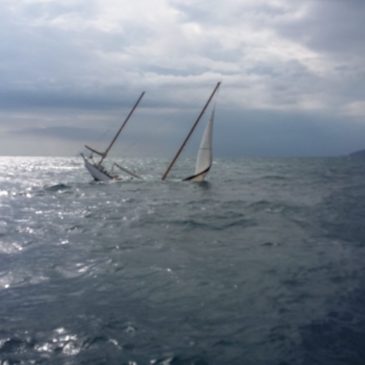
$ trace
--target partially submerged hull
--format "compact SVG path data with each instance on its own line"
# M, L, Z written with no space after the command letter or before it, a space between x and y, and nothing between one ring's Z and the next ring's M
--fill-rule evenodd
M96 163L92 158L86 158L82 152L81 155L83 159L85 167L91 175L96 181L107 181L111 180L118 179L118 176L114 176L106 170L102 164L104 160L107 156L109 152L127 123L137 107L146 92L142 92L140 96L132 108L119 129L105 151L101 152L87 145L84 146L92 153L91 157L94 153L99 156L100 156L100 160ZM138 175L119 165L114 163L113 167L115 166L126 173L136 178L140 178Z
M211 167L210 165L209 167L202 171L198 173L188 177L182 180L184 181L201 182L203 182Z
M114 179L117 178L111 175L106 171L104 169L101 165L97 165L91 162L82 154L81 155L83 158L85 167L88 171L95 181L109 181Z

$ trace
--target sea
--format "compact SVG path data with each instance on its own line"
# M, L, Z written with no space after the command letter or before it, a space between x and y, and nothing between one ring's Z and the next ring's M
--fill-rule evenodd
M0 157L0 365L40 364L197 365L365 365L365 160L345 157L321 158L244 158L232 160L217 159L205 183L184 182L180 179L189 175L194 163L188 159L181 162L165 182L160 179L168 161L153 159L125 159L118 162L144 176L142 181L129 179L107 183L92 182L79 157Z

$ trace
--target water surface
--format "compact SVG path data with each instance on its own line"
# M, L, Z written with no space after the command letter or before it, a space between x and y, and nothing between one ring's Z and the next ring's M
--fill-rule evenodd
M0 364L196 364L246 364L250 365L319 364L365 364L365 310L364 263L365 225L365 162L357 159L338 158L326 159L248 159L215 162L207 184L180 182L177 178L187 176L194 163L187 161L174 172L175 178L165 182L159 180L166 163L156 160L130 160L123 163L146 176L145 182L130 180L114 183L93 183L78 158L55 158L1 157L0 163Z

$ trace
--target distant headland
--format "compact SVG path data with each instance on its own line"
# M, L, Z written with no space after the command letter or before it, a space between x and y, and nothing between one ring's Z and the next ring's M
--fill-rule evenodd
M365 158L365 149L357 151L356 151L349 154L350 157L356 157Z

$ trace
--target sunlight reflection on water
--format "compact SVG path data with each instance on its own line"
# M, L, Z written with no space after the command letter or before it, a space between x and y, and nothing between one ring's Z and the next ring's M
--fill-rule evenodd
M325 337L327 328L333 329L340 324L341 312L348 313L348 298L362 286L365 230L361 219L364 215L363 165L339 160L255 160L215 162L209 188L176 181L162 183L156 179L141 183L128 182L105 184L93 184L78 159L31 158L0 159L0 184L0 210L0 360L12 363L77 363L144 364L296 364L295 355L306 352L305 344L317 357L323 347L335 352L329 341L310 340L318 332ZM360 302L351 313L351 326L360 333L364 306ZM149 169L158 172L163 163L158 162ZM329 172L323 173L323 165L336 166ZM312 324L330 323L325 328ZM336 341L346 341L345 336L339 336Z

